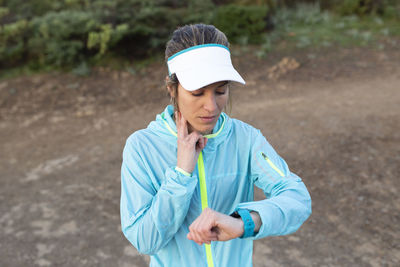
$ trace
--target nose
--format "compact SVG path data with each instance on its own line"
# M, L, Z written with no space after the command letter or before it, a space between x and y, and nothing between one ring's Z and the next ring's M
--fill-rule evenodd
M208 94L205 94L205 98L203 106L205 110L206 110L210 113L214 114L217 109L217 107L216 96L214 92L208 92Z

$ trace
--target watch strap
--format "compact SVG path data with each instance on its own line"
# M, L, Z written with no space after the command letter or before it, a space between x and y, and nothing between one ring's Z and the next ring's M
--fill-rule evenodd
M244 224L244 234L239 238L245 238L254 236L254 231L255 225L253 220L250 214L250 211L246 209L238 209L237 212L242 219Z

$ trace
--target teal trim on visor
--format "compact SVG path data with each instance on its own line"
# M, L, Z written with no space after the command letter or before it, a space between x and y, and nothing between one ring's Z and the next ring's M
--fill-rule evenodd
M219 47L224 48L229 52L230 52L229 48L223 45L219 44L203 44L201 45L193 46L186 49L180 51L176 53L170 57L169 57L167 61L169 61L176 57L177 56L184 53L195 49L207 47Z

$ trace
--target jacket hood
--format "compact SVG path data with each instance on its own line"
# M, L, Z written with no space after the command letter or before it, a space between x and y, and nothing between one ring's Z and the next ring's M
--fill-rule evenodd
M148 129L167 142L172 145L176 147L177 145L177 130L175 122L173 119L173 115L174 109L172 105L168 105L162 113L157 115L155 121L153 121L148 125ZM225 141L230 133L232 127L230 119L228 115L222 112L211 134L205 135L208 139L207 146L203 149L206 151L211 151L216 149L218 145Z

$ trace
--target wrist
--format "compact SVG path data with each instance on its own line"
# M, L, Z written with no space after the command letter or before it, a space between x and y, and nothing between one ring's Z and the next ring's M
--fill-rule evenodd
M238 233L237 237L239 237L239 238L243 236L244 234L244 223L241 217L237 218L234 219L236 220L238 225L238 229L240 229L240 231Z
M252 215L251 215L249 210L245 209L238 209L232 214L230 215L232 216L239 219L241 222L241 228L243 231L242 235L238 237L242 238L246 238L249 237L254 236L255 230L255 224Z
M195 165L196 164L185 162L184 160L180 160L178 157L176 168L177 167L183 170L188 173L192 173L194 171Z
M259 213L255 211L251 211L250 214L255 225L254 230L254 234L257 234L259 231L261 227L262 222Z

